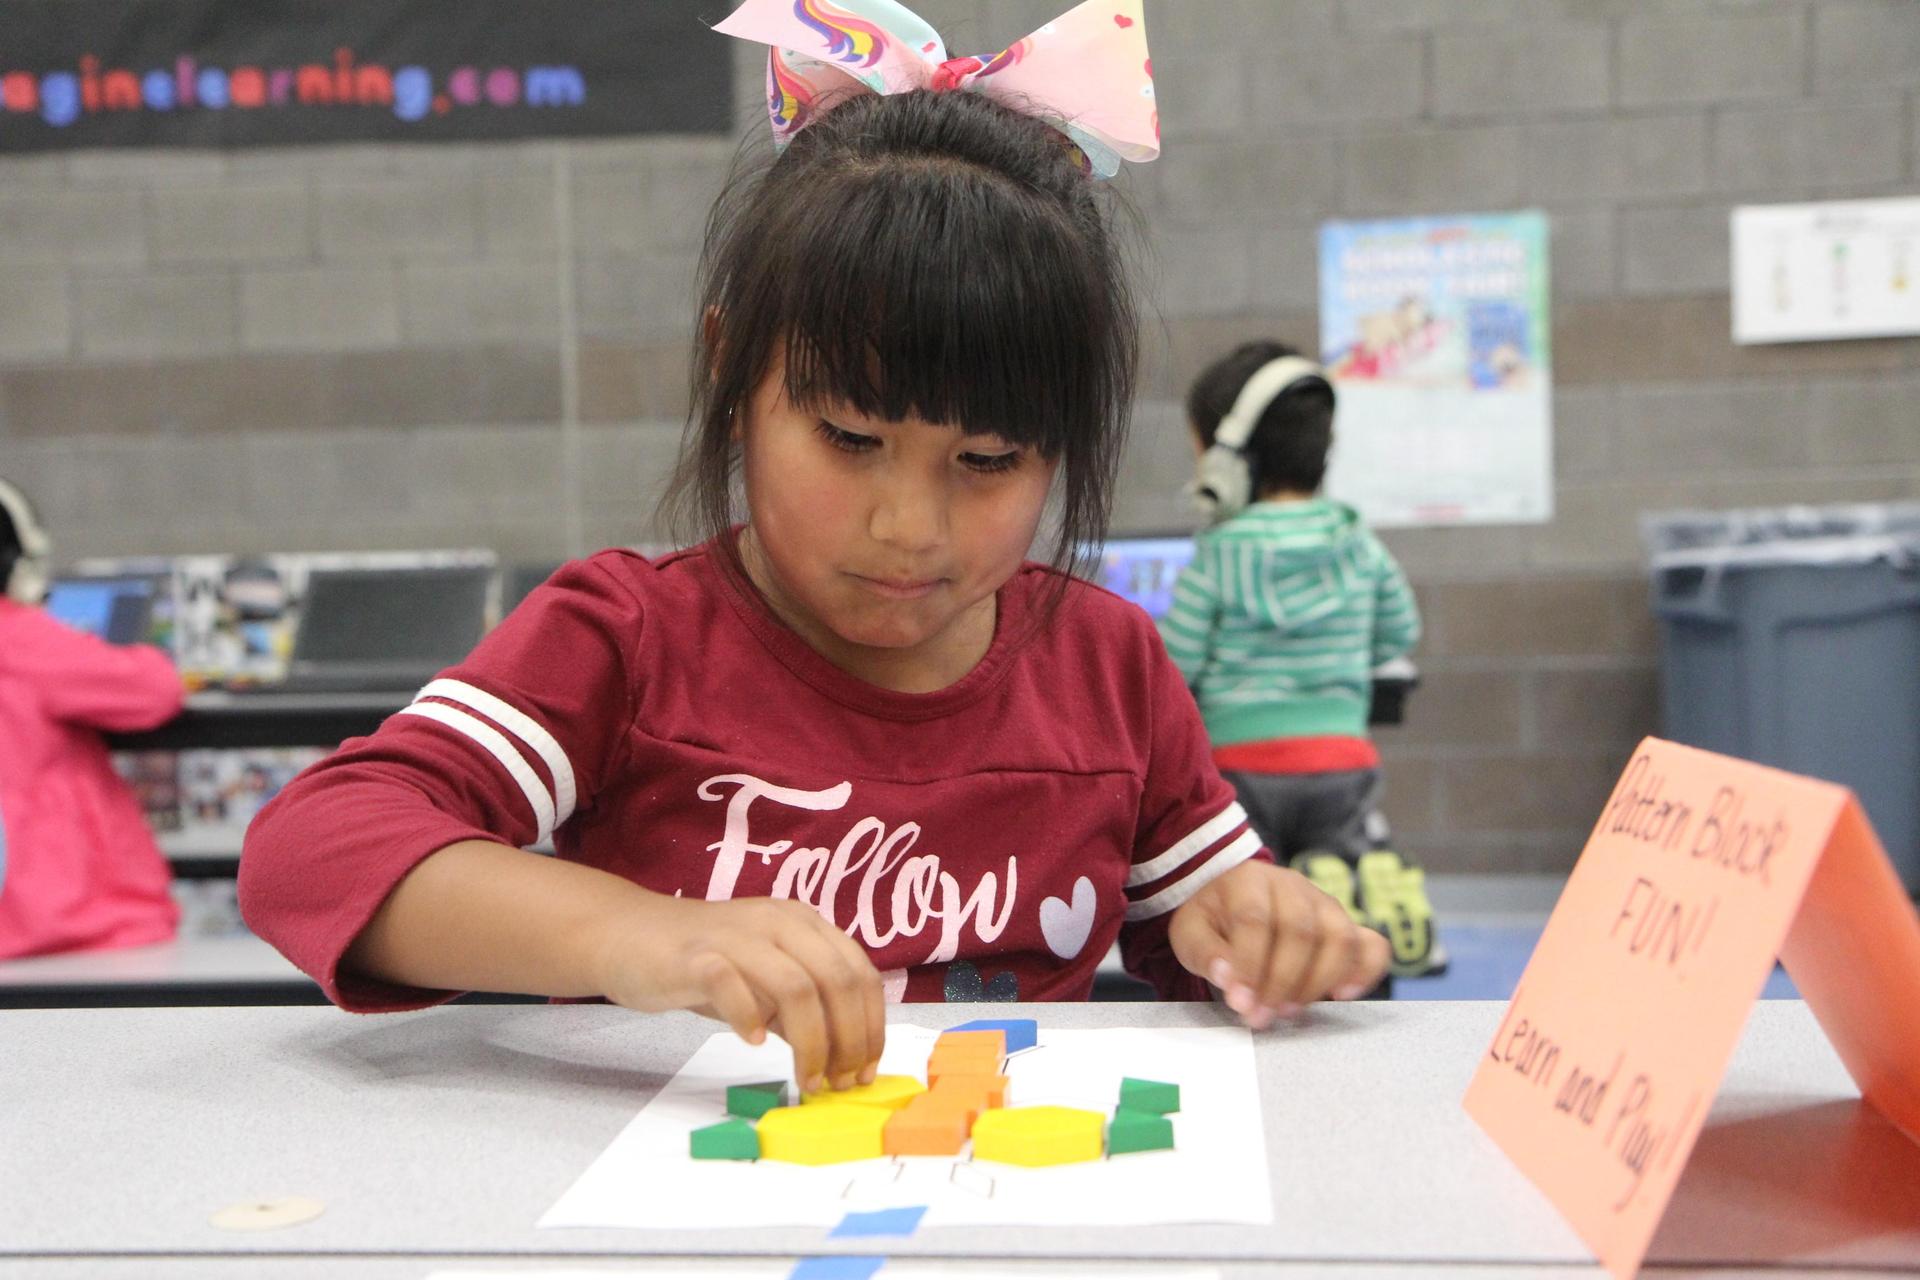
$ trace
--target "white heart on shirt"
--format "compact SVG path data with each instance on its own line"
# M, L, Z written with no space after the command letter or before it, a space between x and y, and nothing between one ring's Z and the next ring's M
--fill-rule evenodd
M1094 923L1097 905L1095 888L1087 877L1081 876L1074 882L1071 903L1049 896L1042 901L1039 912L1042 934L1051 951L1062 960L1072 960L1082 951L1089 937Z

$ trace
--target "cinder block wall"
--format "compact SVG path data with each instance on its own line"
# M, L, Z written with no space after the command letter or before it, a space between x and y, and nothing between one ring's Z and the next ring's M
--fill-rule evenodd
M1556 517L1551 524L1391 534L1427 613L1423 687L1406 727L1385 733L1390 810L1406 848L1437 868L1524 871L1569 866L1629 745L1657 723L1655 648L1634 523L1641 509L1916 497L1920 483L1920 340L1736 349L1729 342L1727 209L1740 202L1920 193L1920 4L1897 0L1147 0L1167 154L1123 181L1149 228L1152 357L1118 516L1123 532L1186 527L1179 394L1206 358L1248 335L1316 339L1316 227L1326 217L1546 208L1553 234ZM733 149L727 140L653 139L492 146L307 148L231 153L96 153L0 160L0 469L39 498L66 554L487 544L511 558L549 558L644 537L684 410L690 284L700 218ZM1070 0L927 0L919 6L958 51L998 49ZM743 46L739 117L758 128L758 63Z

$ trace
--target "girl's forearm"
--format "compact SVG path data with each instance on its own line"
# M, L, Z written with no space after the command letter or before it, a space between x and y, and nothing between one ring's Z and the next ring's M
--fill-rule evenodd
M612 873L477 839L447 846L422 861L401 881L350 946L342 966L368 979L445 990L478 990L563 997L591 997L605 994L602 961L610 933L645 926L646 915L661 897Z

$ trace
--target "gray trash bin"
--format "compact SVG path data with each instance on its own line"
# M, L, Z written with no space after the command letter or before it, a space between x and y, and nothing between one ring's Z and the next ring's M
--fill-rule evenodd
M1642 517L1642 533L1651 553L1652 605L1660 628L1664 733L1673 740L1847 785L1858 795L1909 893L1920 893L1920 503L1749 511L1659 513Z

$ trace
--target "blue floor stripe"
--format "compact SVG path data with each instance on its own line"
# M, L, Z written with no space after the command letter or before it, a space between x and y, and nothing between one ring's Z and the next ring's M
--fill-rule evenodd
M1510 999L1545 925L1448 925L1442 922L1438 934L1451 960L1447 973L1434 977L1394 980L1394 998L1415 1000L1505 1000ZM1799 994L1783 969L1776 967L1760 996L1765 999L1796 999Z

